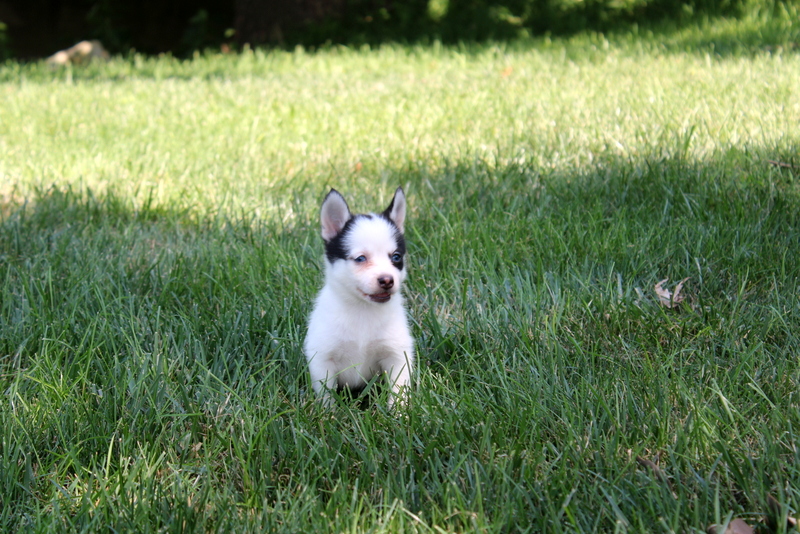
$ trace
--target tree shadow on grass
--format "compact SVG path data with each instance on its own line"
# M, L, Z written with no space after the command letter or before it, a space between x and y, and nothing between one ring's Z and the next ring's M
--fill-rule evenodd
M313 288L300 283L309 258L303 248L286 245L297 241L296 230L249 219L197 218L184 209L134 203L110 191L100 195L68 186L41 191L25 202L1 206L7 215L0 220L0 260L5 274L1 289L0 354L30 356L40 352L46 340L56 340L78 353L99 338L107 351L124 360L139 352L150 354L173 350L195 360L215 376L233 383L245 379L255 370L265 371L264 363L272 358L294 367L294 343L299 337L299 318Z
M799 255L800 187L797 164L789 153L730 152L698 162L678 156L632 161L612 156L578 169L547 169L517 158L455 160L434 169L413 166L386 170L385 181L409 186L410 301L419 314L417 328L434 328L425 318L432 307L462 310L469 292L505 294L516 276L541 285L549 276L578 288L621 276L629 296L663 278L705 277L698 291L707 299L736 292L745 275L755 295L766 298L778 268L789 269L784 258ZM107 313L118 313L132 304L144 333L156 331L155 316L165 314L189 320L188 331L197 334L211 365L224 369L226 353L271 353L275 347L288 351L287 339L299 347L310 302L321 281L321 242L316 230L317 205L300 207L293 221L258 220L247 216L198 217L187 210L146 204L138 207L111 191L101 196L69 188L44 190L24 205L6 203L0 230L0 253L7 275L2 291L6 333L1 353L12 354L30 338L52 337L53 327L72 344L80 344L83 329ZM358 206L373 207L375 191L363 191L363 180L350 177L337 186Z
M469 246L469 234L460 242L453 225L463 225L467 233L475 227L504 241L503 225L532 222L537 218L583 226L591 218L629 218L644 226L667 224L682 226L718 219L719 225L727 217L740 217L742 224L763 225L763 215L753 208L760 205L785 218L790 228L797 224L799 160L791 149L761 150L732 150L699 160L679 153L633 160L616 156L598 156L593 163L570 169L546 168L514 155L444 160L437 169L411 164L401 168L385 169L381 182L411 186L411 232L424 241L434 238L442 241L440 247L425 246L436 253L447 249L446 241ZM110 190L101 195L69 186L39 191L24 201L9 195L0 201L1 254L5 262L16 263L39 257L65 258L65 250L79 266L84 256L78 246L92 247L94 253L124 252L132 263L138 253L143 259L140 268L168 253L209 254L203 269L213 270L214 254L225 260L225 269L235 273L237 265L226 252L225 245L259 255L259 274L277 284L291 281L292 287L305 284L307 261L318 266L317 204L295 205L294 221L287 222L233 214L199 216L190 209L158 205L148 200L137 203ZM363 177L340 175L336 187L354 197L355 209L376 205L377 190L363 191ZM266 267L290 263L292 271L277 266L285 278L273 280ZM235 290L242 283L233 281L221 285ZM564 262L554 256L548 269ZM462 254L440 254L456 261ZM605 258L611 263L619 263L613 256ZM521 255L531 251L520 245ZM289 256L300 257L289 263ZM297 185L307 191L309 185ZM578 240L572 246L583 247Z

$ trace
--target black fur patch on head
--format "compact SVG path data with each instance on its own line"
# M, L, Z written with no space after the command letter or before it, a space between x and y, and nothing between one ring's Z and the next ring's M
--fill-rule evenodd
M395 267L399 270L403 270L404 263L404 259L406 252L406 246L403 233L399 230L393 220L389 216L388 214L391 210L391 204L389 209L379 216L387 221L394 230L394 234L393 236L397 244L396 252L400 254L401 257L399 262L392 262Z
M399 270L402 271L404 267L405 248L405 244L403 239L401 235L398 241L398 247L397 251L400 255L400 260L396 262L392 261L393 265Z
M351 217L345 224L337 235L333 238L325 242L325 253L327 260L331 263L338 259L347 259L348 251L344 244L344 238L351 230L357 219L366 217L371 218L369 215L362 215L358 214Z

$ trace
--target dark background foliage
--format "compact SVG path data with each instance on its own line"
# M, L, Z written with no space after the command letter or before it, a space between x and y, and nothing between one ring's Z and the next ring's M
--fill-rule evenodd
M448 42L514 38L521 35L562 34L590 29L604 31L630 23L645 24L668 20L682 21L700 16L735 16L756 5L773 9L781 2L777 0L141 0L122 2L111 0L38 0L18 1L1 0L0 5L0 54L22 58L43 57L83 39L99 39L111 52L124 53L131 49L150 54L170 52L180 57L208 47L253 45L316 46L327 43L370 44L388 41L413 41L437 39Z

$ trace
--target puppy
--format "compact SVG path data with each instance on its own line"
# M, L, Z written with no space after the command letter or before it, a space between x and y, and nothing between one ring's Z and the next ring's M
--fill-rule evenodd
M406 249L403 231L406 212L406 200L402 188L398 188L389 206L380 214L352 214L345 200L340 193L332 189L322 203L320 217L325 250L325 283L317 297L310 318L304 349L314 390L326 405L331 405L330 391L342 389L360 390L377 374L387 374L391 388L389 406L402 401L409 385L414 356L413 343L400 288L406 277L405 257Z

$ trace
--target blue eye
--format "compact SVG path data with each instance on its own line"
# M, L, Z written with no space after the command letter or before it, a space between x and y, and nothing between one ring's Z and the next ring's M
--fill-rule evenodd
M362 263L366 261L366 257L363 255L361 255L357 257L353 260L357 263Z
M391 261L394 263L399 263L402 259L402 255L396 252L391 256Z

